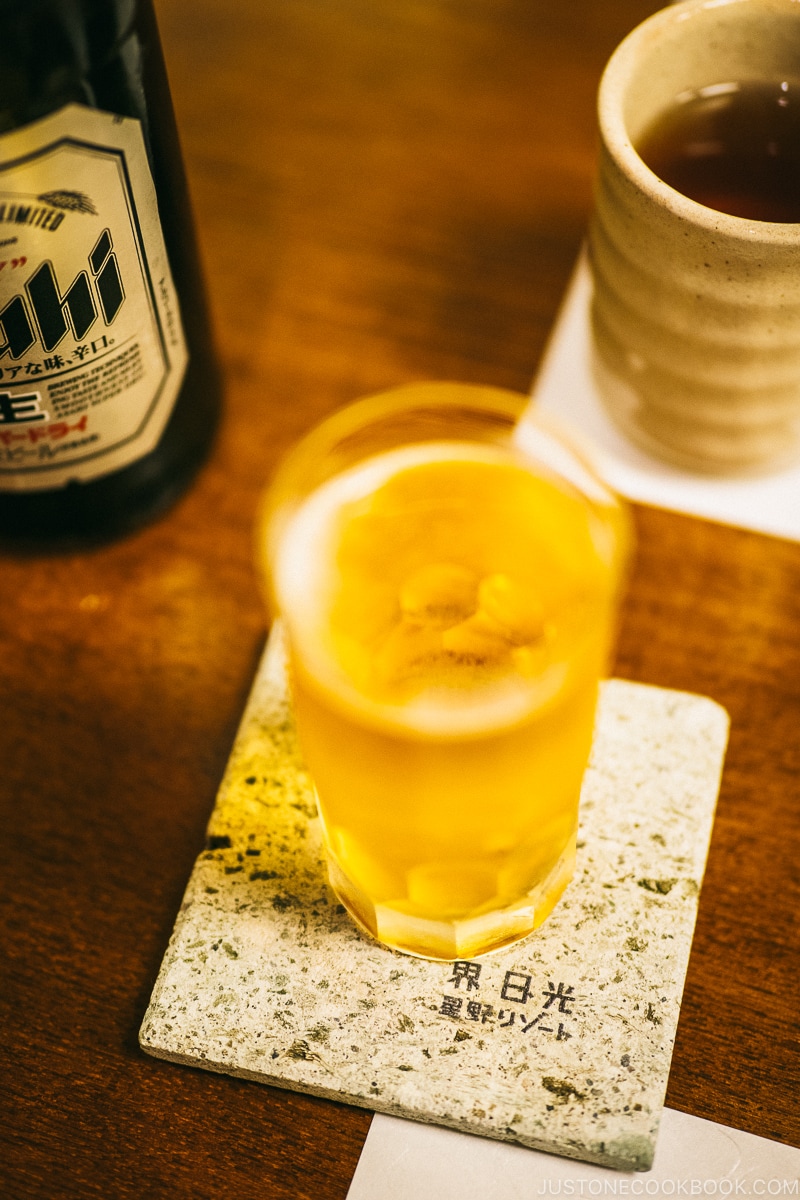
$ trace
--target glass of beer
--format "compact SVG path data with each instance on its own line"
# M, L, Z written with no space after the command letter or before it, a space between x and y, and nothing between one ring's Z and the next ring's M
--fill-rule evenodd
M528 411L529 398L499 389L460 384L432 383L405 386L343 408L309 434L283 462L265 499L258 539L272 603L287 636L292 697L301 748L316 789L332 887L358 925L388 947L427 958L453 960L484 954L526 936L547 918L574 873L580 787L590 751L599 679L607 668L629 539L627 513L563 436Z

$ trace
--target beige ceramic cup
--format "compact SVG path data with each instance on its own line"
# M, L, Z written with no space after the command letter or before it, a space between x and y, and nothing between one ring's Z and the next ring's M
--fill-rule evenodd
M715 211L687 198L660 180L633 149L645 129L683 93L720 84L749 81L800 82L800 4L793 0L687 0L656 13L623 40L607 65L599 91L600 159L595 209L590 231L590 256L594 279L592 318L595 378L608 412L636 443L656 455L695 471L720 474L747 473L779 466L800 456L800 226L749 220Z

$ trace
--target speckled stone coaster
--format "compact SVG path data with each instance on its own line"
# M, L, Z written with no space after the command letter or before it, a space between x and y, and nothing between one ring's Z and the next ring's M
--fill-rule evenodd
M623 1169L647 1169L653 1157L727 736L726 712L707 698L612 680L603 686L593 753L583 792L576 876L548 922L527 940L478 961L439 963L420 960L381 947L356 929L329 888L312 790L297 752L280 640L273 636L262 661L210 822L207 846L194 869L140 1034L141 1048L156 1056Z

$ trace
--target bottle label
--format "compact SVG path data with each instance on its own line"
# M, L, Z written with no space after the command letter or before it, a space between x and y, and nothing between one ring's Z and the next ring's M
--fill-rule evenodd
M0 137L0 490L47 490L117 471L155 448L177 398L189 358L159 219L156 195L139 121L71 104L44 119Z

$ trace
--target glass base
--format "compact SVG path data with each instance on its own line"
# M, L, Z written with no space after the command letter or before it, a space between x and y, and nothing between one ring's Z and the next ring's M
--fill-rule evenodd
M411 902L375 902L346 876L332 857L327 858L330 883L339 899L359 927L381 943L395 950L418 957L443 961L466 960L495 951L522 939L539 927L551 913L573 875L576 853L576 839L574 835L545 879L517 901L501 908L457 917L436 919L413 912Z

